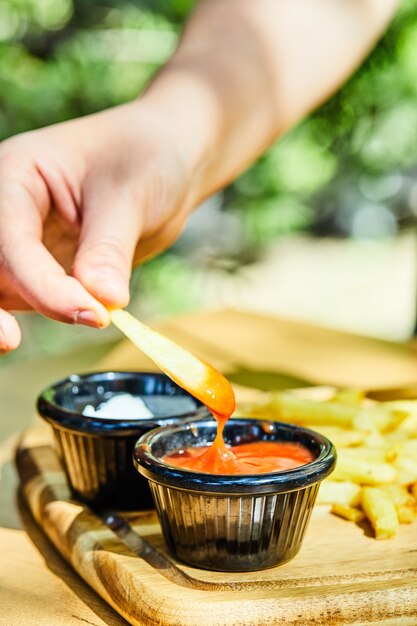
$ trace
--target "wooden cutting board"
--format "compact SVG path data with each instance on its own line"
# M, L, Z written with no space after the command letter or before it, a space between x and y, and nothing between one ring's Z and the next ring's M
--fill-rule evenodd
M22 439L17 454L17 464L24 496L34 516L55 546L82 577L94 589L132 625L191 626L243 626L290 625L389 624L393 626L412 626L417 624L417 524L403 525L395 539L378 542L372 538L366 525L358 526L332 516L325 507L316 507L301 552L289 563L270 570L242 574L209 572L188 567L174 560L166 550L154 512L119 514L109 511L96 514L71 498L64 475L50 443L48 428L42 424L28 432Z

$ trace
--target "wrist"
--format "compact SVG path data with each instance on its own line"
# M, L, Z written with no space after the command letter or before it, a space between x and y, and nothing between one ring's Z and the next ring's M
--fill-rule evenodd
M137 100L137 104L145 110L149 116L153 118L166 138L178 152L182 162L188 190L188 202L191 210L205 198L214 191L208 177L220 141L218 128L219 122L215 106L203 85L193 79L186 70L173 64L168 64L150 85L144 94Z

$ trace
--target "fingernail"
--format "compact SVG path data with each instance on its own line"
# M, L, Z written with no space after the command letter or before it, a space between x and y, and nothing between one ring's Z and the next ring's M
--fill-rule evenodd
M84 310L80 311L75 311L73 318L75 324L81 324L96 328L100 328L103 327L103 323L99 316L94 312L90 310Z

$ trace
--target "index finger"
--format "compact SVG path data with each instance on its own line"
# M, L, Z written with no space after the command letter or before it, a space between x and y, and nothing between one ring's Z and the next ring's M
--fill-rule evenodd
M15 177L13 184L4 182L4 174L0 179L0 262L5 273L13 283L17 293L37 311L55 320L72 323L82 323L96 327L106 326L109 322L107 309L87 291L76 278L67 275L63 269L42 243L42 220L41 213L45 213L45 207L38 206L39 198L27 184ZM39 177L35 169L32 176Z

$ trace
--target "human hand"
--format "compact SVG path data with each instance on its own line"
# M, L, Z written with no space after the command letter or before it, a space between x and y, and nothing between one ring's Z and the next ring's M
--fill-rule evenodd
M106 326L109 322L107 307L124 307L129 299L129 281L132 264L161 251L170 245L180 233L190 209L189 193L185 193L185 167L178 145L163 120L141 102L137 101L105 112L21 135L0 144L0 308L0 351L5 352L16 347L21 339L17 321L6 311L32 308L55 320L98 327Z
M166 248L178 236L190 210L206 197L230 182L275 140L331 94L351 74L382 33L398 5L398 0L363 0L334 3L329 0L303 0L301 10L299 4L261 0L255 3L248 0L200 0L183 34L178 49L138 101L105 112L13 138L0 145L0 307L9 310L32 307L54 319L100 327L110 323L106 307L126 305L131 264ZM0 312L0 350L6 351L18 345L21 336L16 322L5 310Z

